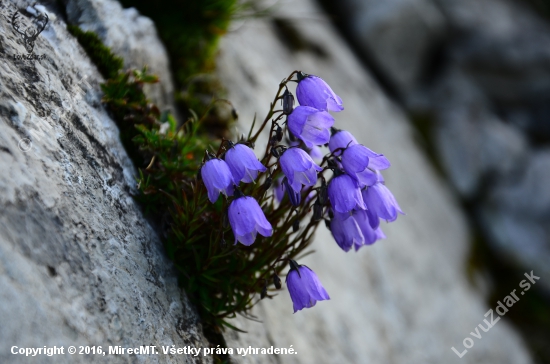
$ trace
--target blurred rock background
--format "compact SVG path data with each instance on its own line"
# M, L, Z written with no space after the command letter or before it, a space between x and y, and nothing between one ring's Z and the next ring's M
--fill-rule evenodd
M254 114L263 115L279 81L296 68L324 77L344 100L346 110L336 116L338 125L353 132L366 145L387 155L393 164L385 179L407 215L384 228L389 238L356 253L342 253L322 226L312 247L318 251L303 261L316 270L332 298L293 316L287 291L259 305L255 313L264 324L239 319L235 322L250 333L225 332L229 347L295 347L298 356L233 356L233 362L315 363L550 363L549 305L550 193L550 108L550 34L545 3L498 0L412 0L316 2L239 3L227 0L144 1L116 0L43 1L52 23L37 40L37 52L48 55L47 63L16 64L3 57L0 96L2 170L11 171L1 176L0 267L2 362L26 362L5 353L9 345L81 344L204 346L207 340L191 305L176 287L176 274L162 252L157 227L151 226L131 197L135 170L116 136L116 127L100 102L102 78L73 37L64 29L67 23L95 32L130 68L148 65L163 81L147 93L157 104L185 118L190 109L201 111L214 97L227 97L240 113L238 131L247 131ZM463 351L462 341L484 318L483 314L517 287L525 272L533 270L542 280L460 360L450 347ZM49 119L60 105L69 106L70 118L50 120L64 132L49 140L32 139L40 157L20 152L17 143L35 123L30 114ZM24 51L9 22L11 12L33 4L29 0L1 4L1 50L5 55ZM83 74L91 81L83 99L62 104L47 95L74 93ZM221 106L210 117L212 134L226 133L228 111ZM194 357L138 356L127 358L131 362L196 362ZM14 314L24 307L25 317ZM111 357L113 363L127 359Z
M349 42L389 95L402 106L421 135L424 148L460 197L475 232L470 268L489 274L490 297L496 299L505 295L514 284L513 278L518 272L534 270L542 277L537 292L514 318L542 360L549 361L550 321L548 308L550 300L550 113L550 31L548 2L539 1L489 0L393 0L387 1L345 0L337 4L320 0Z

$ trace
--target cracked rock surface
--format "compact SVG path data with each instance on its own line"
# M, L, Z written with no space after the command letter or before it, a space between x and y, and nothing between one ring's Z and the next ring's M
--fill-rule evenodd
M22 37L13 30L10 20L13 12L31 5L31 1L0 2L0 45L5 56L0 59L0 260L0 363L30 363L27 357L10 354L11 347L76 346L101 346L105 352L109 346L136 347L154 344L160 355L108 355L100 359L90 355L39 356L33 363L202 363L202 357L163 355L160 346L199 347L206 345L200 322L177 283L175 272L164 254L160 240L144 217L131 195L135 188L135 170L119 140L118 130L101 104L100 82L102 78L79 44L66 30L66 25L59 15L46 6L50 22L35 42L34 53L45 57L40 60L13 60L12 55L26 54ZM33 21L26 13L21 21Z

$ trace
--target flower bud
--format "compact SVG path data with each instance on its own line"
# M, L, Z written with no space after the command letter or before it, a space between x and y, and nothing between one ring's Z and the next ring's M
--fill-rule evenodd
M321 203L319 197L314 204L313 209L313 221L318 221L322 218L323 214L323 207Z
M283 105L283 113L286 115L290 115L292 112L294 108L294 98L293 94L286 89L282 97Z
M321 178L321 186L319 190L318 200L321 206L326 204L328 199L328 195L327 184L325 178Z
M276 137L278 142L281 142L283 138L283 132L282 128L278 125L276 131Z
M277 289L281 289L282 287L282 285L281 280L277 274L273 274L273 283L274 285Z

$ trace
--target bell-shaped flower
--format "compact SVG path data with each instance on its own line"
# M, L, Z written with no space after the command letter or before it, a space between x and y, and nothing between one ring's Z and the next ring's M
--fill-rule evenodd
M339 156L341 153L341 151L335 151L338 149L343 149L353 145L359 144L355 138L352 134L347 131L343 130L338 130L332 127L332 134L329 141L329 149L332 154L333 152L335 156Z
M324 156L322 151L320 147L316 145L312 146L314 147L308 148L306 147L302 149L304 149L314 161L321 161ZM291 141L289 146L296 147L294 146L299 147L302 143L299 141Z
M314 186L317 181L317 172L322 170L305 151L299 148L289 148L280 156L279 163L281 168L295 192L299 193L302 189L302 185L309 186Z
M264 213L258 203L254 198L247 196L242 196L233 200L229 207L228 212L229 221L235 238L235 245L238 241L244 245L249 246L254 243L257 233L265 237L268 237L272 235L272 226L266 218Z
M369 211L377 215L378 217L387 221L393 221L397 219L398 213L404 214L393 195L380 179L378 182L362 191L363 199Z
M291 268L286 278L286 282L293 305L294 313L305 308L313 307L319 301L330 299L329 295L321 284L316 274L309 268L303 265L298 265L295 261L291 260L290 262Z
M308 148L311 148L316 145L326 144L330 138L330 128L334 123L334 119L328 112L319 110L308 106L297 106L288 117L287 125L292 134L297 138L301 139Z
M361 187L374 185L377 181L377 174L371 169L376 169L376 170L389 168L390 164L388 160L382 154L378 154L360 144L355 144L345 149L342 154L342 164L346 172L356 179Z
M233 196L234 184L233 177L228 165L223 160L217 159L210 159L203 165L200 171L202 179L206 187L208 193L208 197L211 202L215 203L219 196L220 192L227 196Z
M344 110L341 98L333 92L333 91L327 83L319 77L312 75L308 75L298 74L299 82L296 89L296 95L300 105L313 107L319 110L338 112Z
M339 214L342 219L346 219L350 216L350 212L355 209L360 209L364 210L367 208L361 195L361 191L357 183L353 178L346 174L340 174L333 177L328 186L328 194L334 213Z
M235 182L237 184L241 181L247 183L251 183L257 178L258 172L264 172L268 169L259 162L252 149L243 144L234 144L225 154L225 161L229 166Z
M339 246L346 252L350 250L352 246L357 250L364 245L372 245L378 238L376 231L370 225L365 210L354 210L347 219L342 219L339 214L335 214L334 218L331 221L330 229L334 238Z

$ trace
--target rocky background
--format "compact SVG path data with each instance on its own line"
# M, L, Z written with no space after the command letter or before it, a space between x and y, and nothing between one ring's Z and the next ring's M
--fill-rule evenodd
M322 226L312 247L317 251L303 261L317 272L332 299L294 315L287 291L259 305L255 313L263 324L239 318L234 323L249 333L225 332L228 347L291 347L297 355L231 357L235 363L533 363L538 359L514 325L504 319L482 336L461 360L450 348L464 351L463 342L503 296L491 301L489 294L494 283L482 269L468 279L472 248L480 230L494 250L526 271L534 270L541 278L539 286L549 286L548 266L544 264L548 246L549 153L543 145L550 139L545 113L548 82L546 22L524 5L503 1L343 1L347 5L325 15L319 4L304 0L272 9L267 16L237 20L220 44L217 73L240 117L239 131L247 130L255 114L264 114L280 80L296 68L323 77L344 100L345 111L335 116L339 127L351 131L362 143L387 156L393 164L385 179L407 215L384 227L388 238L358 252L343 253ZM0 4L0 120L0 167L0 310L0 361L4 363L125 362L164 363L210 362L210 358L188 356L65 356L28 358L10 355L10 346L37 347L48 345L208 346L198 317L177 285L176 275L165 255L156 228L148 222L133 199L136 172L118 138L118 130L100 101L102 77L74 38L66 30L66 22L94 31L131 67L149 66L163 81L147 93L161 106L172 109L173 84L167 55L151 20L113 0L73 0L43 3L51 21L36 41L35 53L46 55L42 61L14 61L10 55L26 53L20 36L11 29L12 12L29 7L33 2L20 0ZM360 56L355 53L330 20L346 19L345 32ZM451 188L436 170L438 165L453 183ZM510 292L524 276L515 274Z

